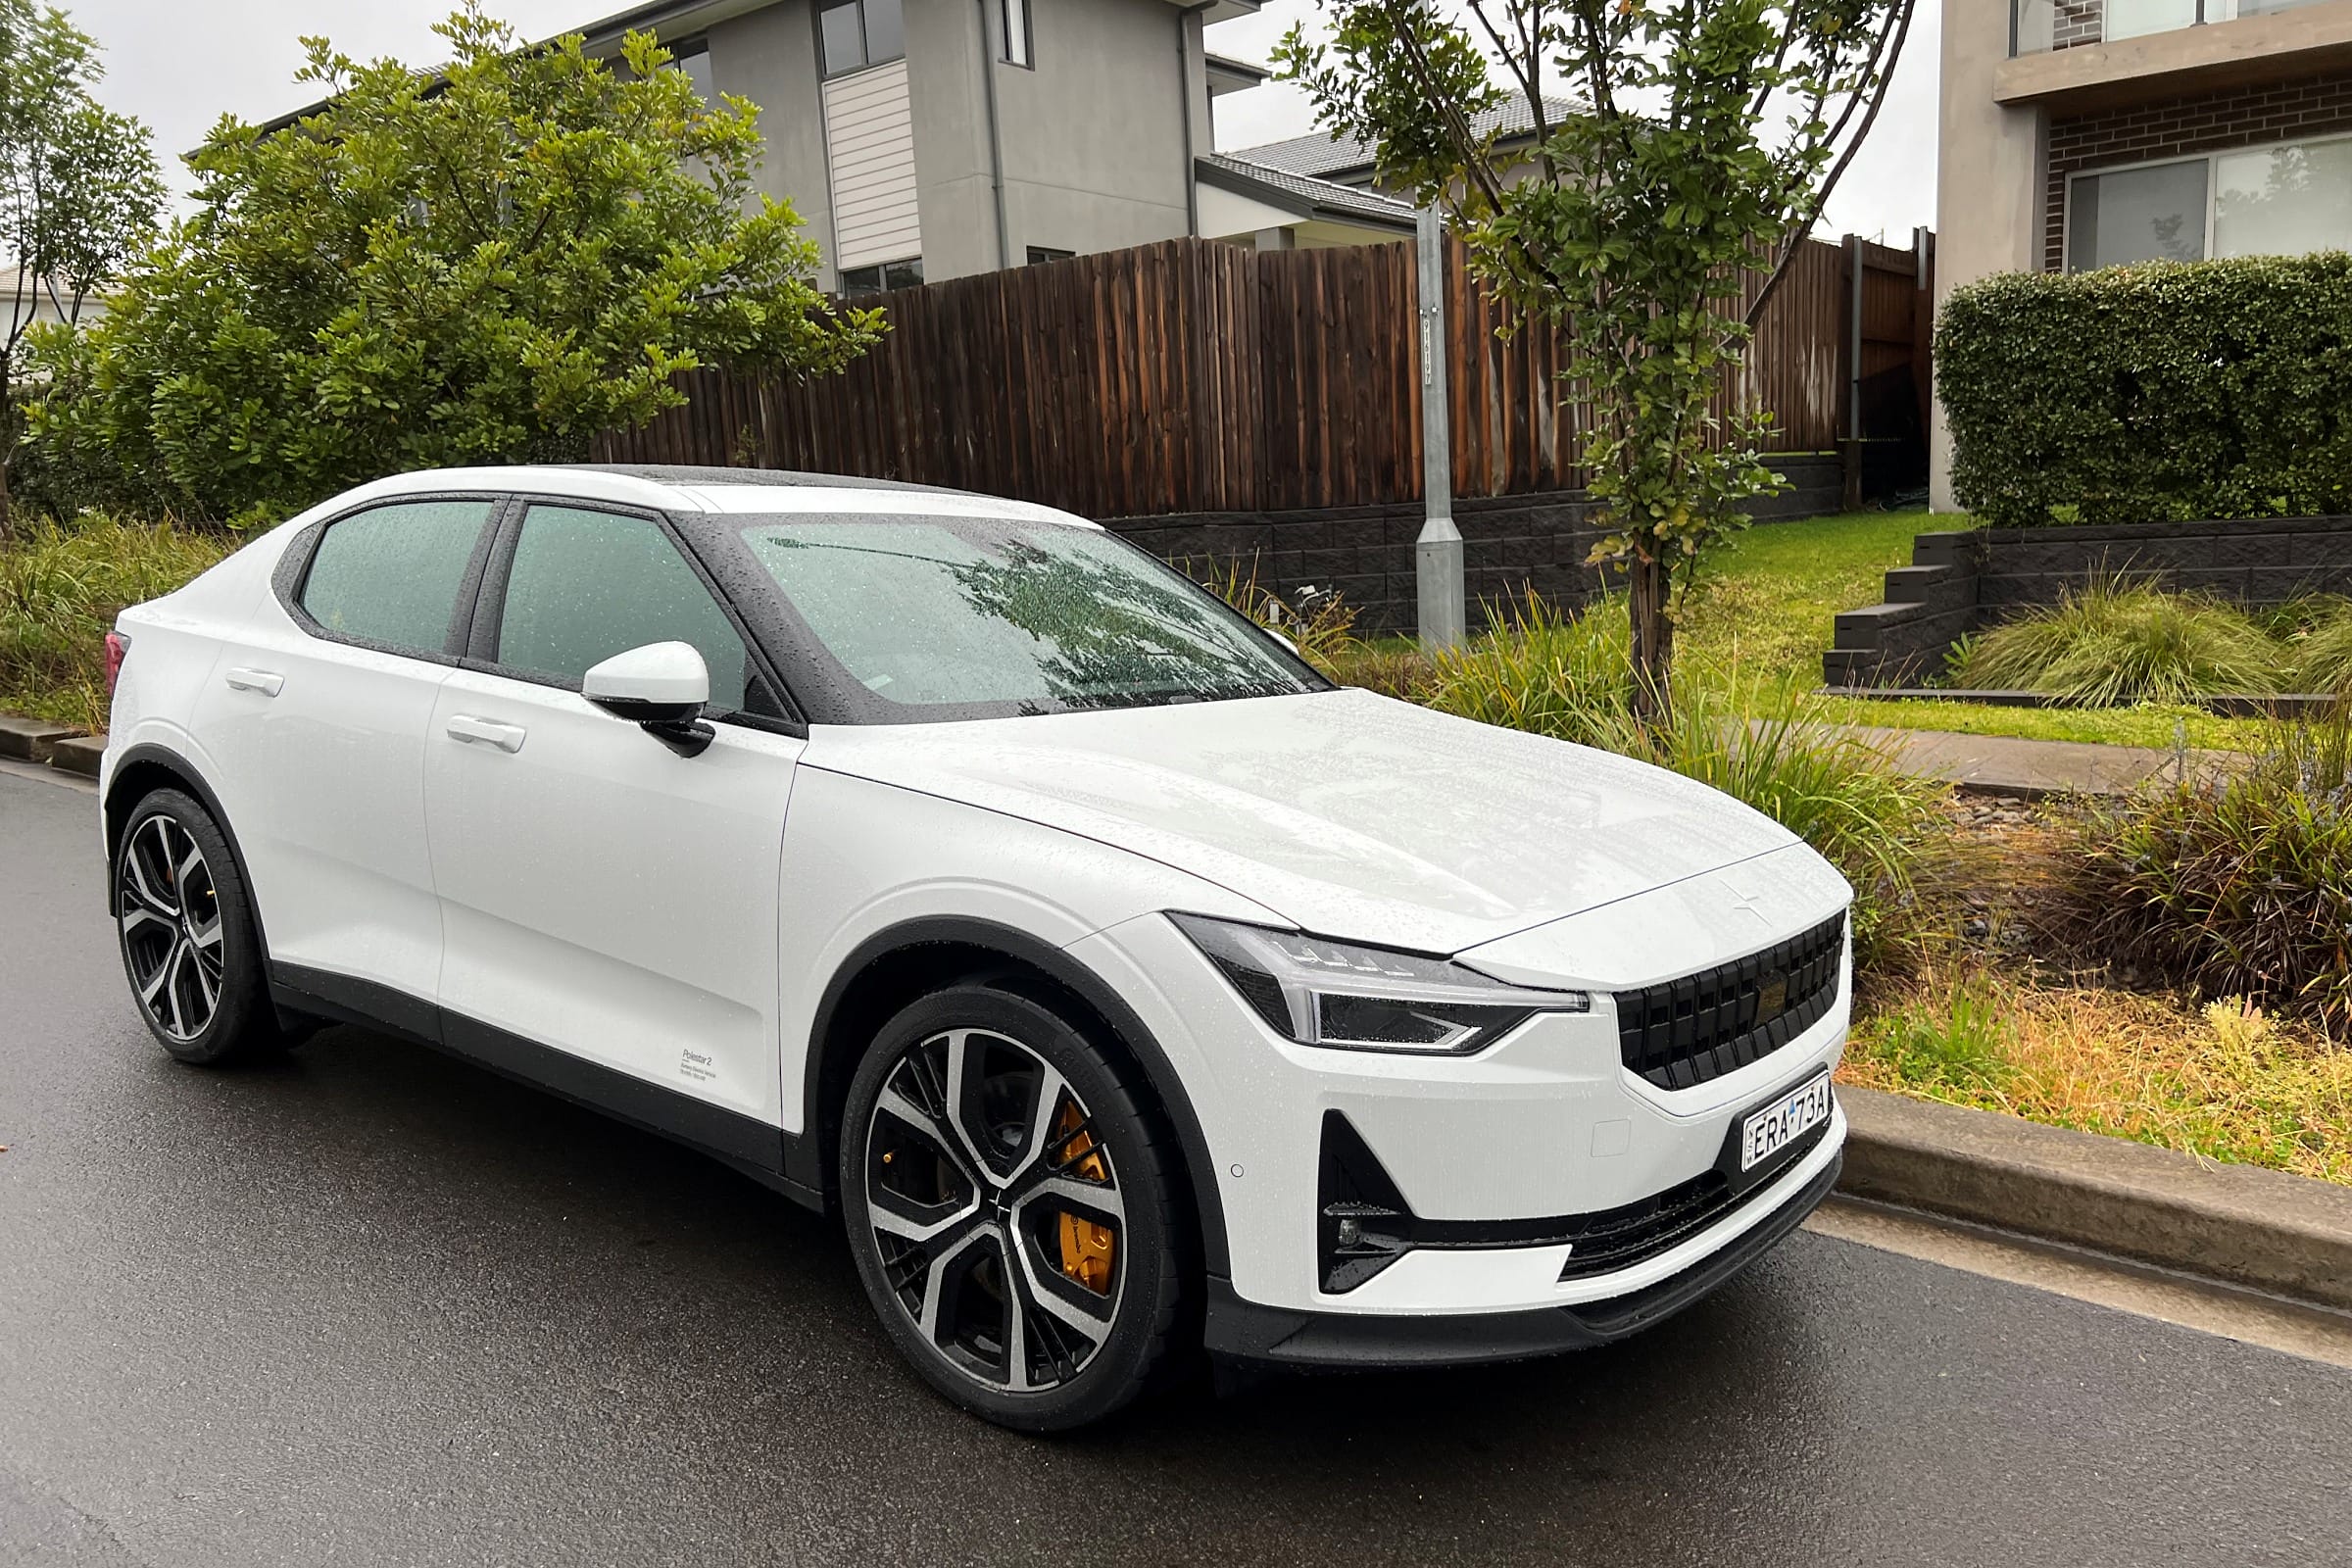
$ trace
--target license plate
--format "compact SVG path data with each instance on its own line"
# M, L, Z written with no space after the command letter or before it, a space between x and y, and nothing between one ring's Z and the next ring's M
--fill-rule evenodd
M1740 1172L1751 1170L1826 1120L1832 1112L1831 1077L1825 1072L1774 1103L1748 1115L1742 1123L1740 1138Z

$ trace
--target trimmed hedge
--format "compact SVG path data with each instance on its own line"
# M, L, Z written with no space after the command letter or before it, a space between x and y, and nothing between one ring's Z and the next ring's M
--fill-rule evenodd
M1955 289L1936 323L1935 372L1953 441L1953 486L1960 506L1990 525L2110 524L2352 513L2352 255L2333 252L2301 257L2145 264L2078 274L2003 273Z

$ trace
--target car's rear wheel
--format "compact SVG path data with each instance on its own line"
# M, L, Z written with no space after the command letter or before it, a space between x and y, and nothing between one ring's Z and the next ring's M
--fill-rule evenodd
M1044 1005L983 986L957 986L909 1005L879 1032L851 1085L845 1109L839 1176L848 1236L868 1294L901 1350L935 1388L959 1405L1008 1427L1043 1432L1080 1426L1118 1409L1144 1389L1164 1354L1185 1285L1173 1202L1175 1160L1139 1103L1123 1065Z
M201 804L177 790L159 790L141 799L124 824L113 866L113 900L125 972L145 1024L167 1051L180 1061L210 1065L272 1053L288 1043L269 1000L255 924L242 878L220 829Z

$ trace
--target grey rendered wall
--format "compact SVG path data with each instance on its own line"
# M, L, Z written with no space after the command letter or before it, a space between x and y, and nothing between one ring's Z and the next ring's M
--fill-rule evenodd
M791 202L824 256L818 286L833 287L833 236L811 0L776 0L773 4L711 26L707 34L713 80L719 91L743 96L760 107L760 128L766 141L764 162L755 180L760 191Z
M1995 272L2035 270L2040 259L2041 192L2047 121L2037 105L2007 106L1994 100L1995 74L2008 56L2010 7L1995 0L1942 0L1936 281L1937 311L1955 288ZM1940 514L1959 510L1950 490L1950 438L1939 401L1934 407L1931 434L1931 507Z
M1200 24L1163 0L1031 0L1034 70L995 64L993 43L984 47L979 0L907 0L906 13L926 279L937 280L991 270L999 264L983 70L995 70L1010 265L1020 265L1031 245L1086 253L1148 243L1188 233L1189 160L1179 39L1199 50ZM1205 143L1205 103L1196 109L1196 135Z

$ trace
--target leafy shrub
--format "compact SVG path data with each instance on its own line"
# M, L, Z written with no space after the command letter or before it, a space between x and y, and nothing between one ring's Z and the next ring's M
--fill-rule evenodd
M1954 438L1952 484L1961 506L1991 525L2103 524L2352 512L2352 254L2329 252L2306 256L2147 264L2078 274L2017 273L1988 277L1956 290L1939 316L1935 346L1937 387Z
M2034 690L2094 707L2175 701L2211 693L2271 693L2277 691L2283 651L2244 612L2219 601L2103 578L2066 596L2054 607L2035 610L1975 635L1955 650L1953 679L1963 687Z
M148 525L92 515L63 525L21 518L18 536L0 543L0 708L99 732L107 726L103 638L121 608L174 590L223 557L231 541L164 523Z
M385 471L466 464L577 458L601 430L638 425L684 401L672 373L702 365L810 372L837 368L879 337L879 313L830 306L810 282L820 255L791 207L757 193L758 112L740 98L707 105L650 33L629 32L612 62L588 56L579 33L525 49L510 28L469 4L436 28L455 58L434 73L384 60L360 65L314 37L297 80L328 101L315 113L270 133L225 118L190 159L197 207L132 268L95 325L36 333L30 419L50 505L166 506L183 515L245 520L278 516Z
M2339 1038L2352 1037L2352 726L2340 713L2320 723L2274 725L2271 750L2247 768L2218 781L2180 783L2089 811L2081 824L2071 859L2071 901L2091 949L2120 962L2179 976L2207 995L2238 997L2307 1016Z

